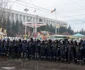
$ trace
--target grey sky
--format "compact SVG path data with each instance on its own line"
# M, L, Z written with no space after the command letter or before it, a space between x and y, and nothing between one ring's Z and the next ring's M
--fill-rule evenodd
M85 27L85 0L27 0L28 1L26 2L26 0L20 0L20 1L25 2L28 4L31 4L27 6L27 7L29 10L29 12L27 13L36 14L41 16L48 17L54 19L55 19L56 15L57 17L57 19L63 21L64 21L71 25L74 30L76 31L82 29L80 28L84 28L85 30L84 25ZM24 8L26 8L26 6L27 5L22 3L18 1L14 1L16 2L11 4L12 5L12 9L20 11L23 11ZM39 10L39 8L37 9L31 8L29 7L34 7L34 5L44 8L46 8L44 9ZM50 13L50 11L54 9L55 8L56 8L56 12L57 12L55 17L55 13ZM36 10L36 13L32 12L35 10ZM50 9L48 10L44 10L46 9Z

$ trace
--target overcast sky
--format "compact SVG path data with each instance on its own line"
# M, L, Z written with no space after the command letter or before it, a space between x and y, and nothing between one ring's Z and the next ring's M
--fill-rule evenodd
M84 28L85 30L84 25L85 27L85 0L26 0L28 1L24 0L19 0L17 1L11 0L15 2L11 3L11 8L14 10L25 12L23 11L26 6L29 10L28 13L29 13L42 16L54 19L58 19L59 20L64 21L71 25L72 29L74 29L76 31L82 29L80 28ZM55 13L50 13L55 7L56 9L56 16ZM36 10L36 13L34 13L34 10ZM23 2L18 2L21 1ZM29 5L26 5L27 4ZM37 6L39 7L36 7Z

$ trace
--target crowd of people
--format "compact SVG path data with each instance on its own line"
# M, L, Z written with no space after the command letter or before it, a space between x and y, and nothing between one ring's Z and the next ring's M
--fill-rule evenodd
M0 57L15 58L23 58L32 59L41 60L54 61L61 62L72 63L81 64L85 64L85 41L81 40L80 42L70 40L69 42L67 39L63 40L58 40L60 41L56 40L54 41L50 40L46 40L42 41L38 40L33 40L32 37L29 41L25 40L21 41L23 40L17 40L19 41L15 40L11 41L10 40L4 41L6 40L1 41L0 39Z

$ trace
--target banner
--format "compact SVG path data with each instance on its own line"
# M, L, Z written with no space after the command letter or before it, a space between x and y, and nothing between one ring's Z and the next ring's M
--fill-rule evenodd
M2 28L0 28L0 32L2 32Z

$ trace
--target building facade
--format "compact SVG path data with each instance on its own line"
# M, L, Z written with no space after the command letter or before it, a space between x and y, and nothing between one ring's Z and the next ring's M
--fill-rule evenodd
M55 26L57 25L65 27L67 27L67 23L63 21L50 19L50 18L43 17L36 15L26 13L12 10L7 10L7 15L9 15L9 19L12 21L10 22L15 21L15 23L18 19L18 21L22 21L22 23L26 22L30 22L30 21L34 23L35 23L36 20L36 23L42 23L51 24Z

